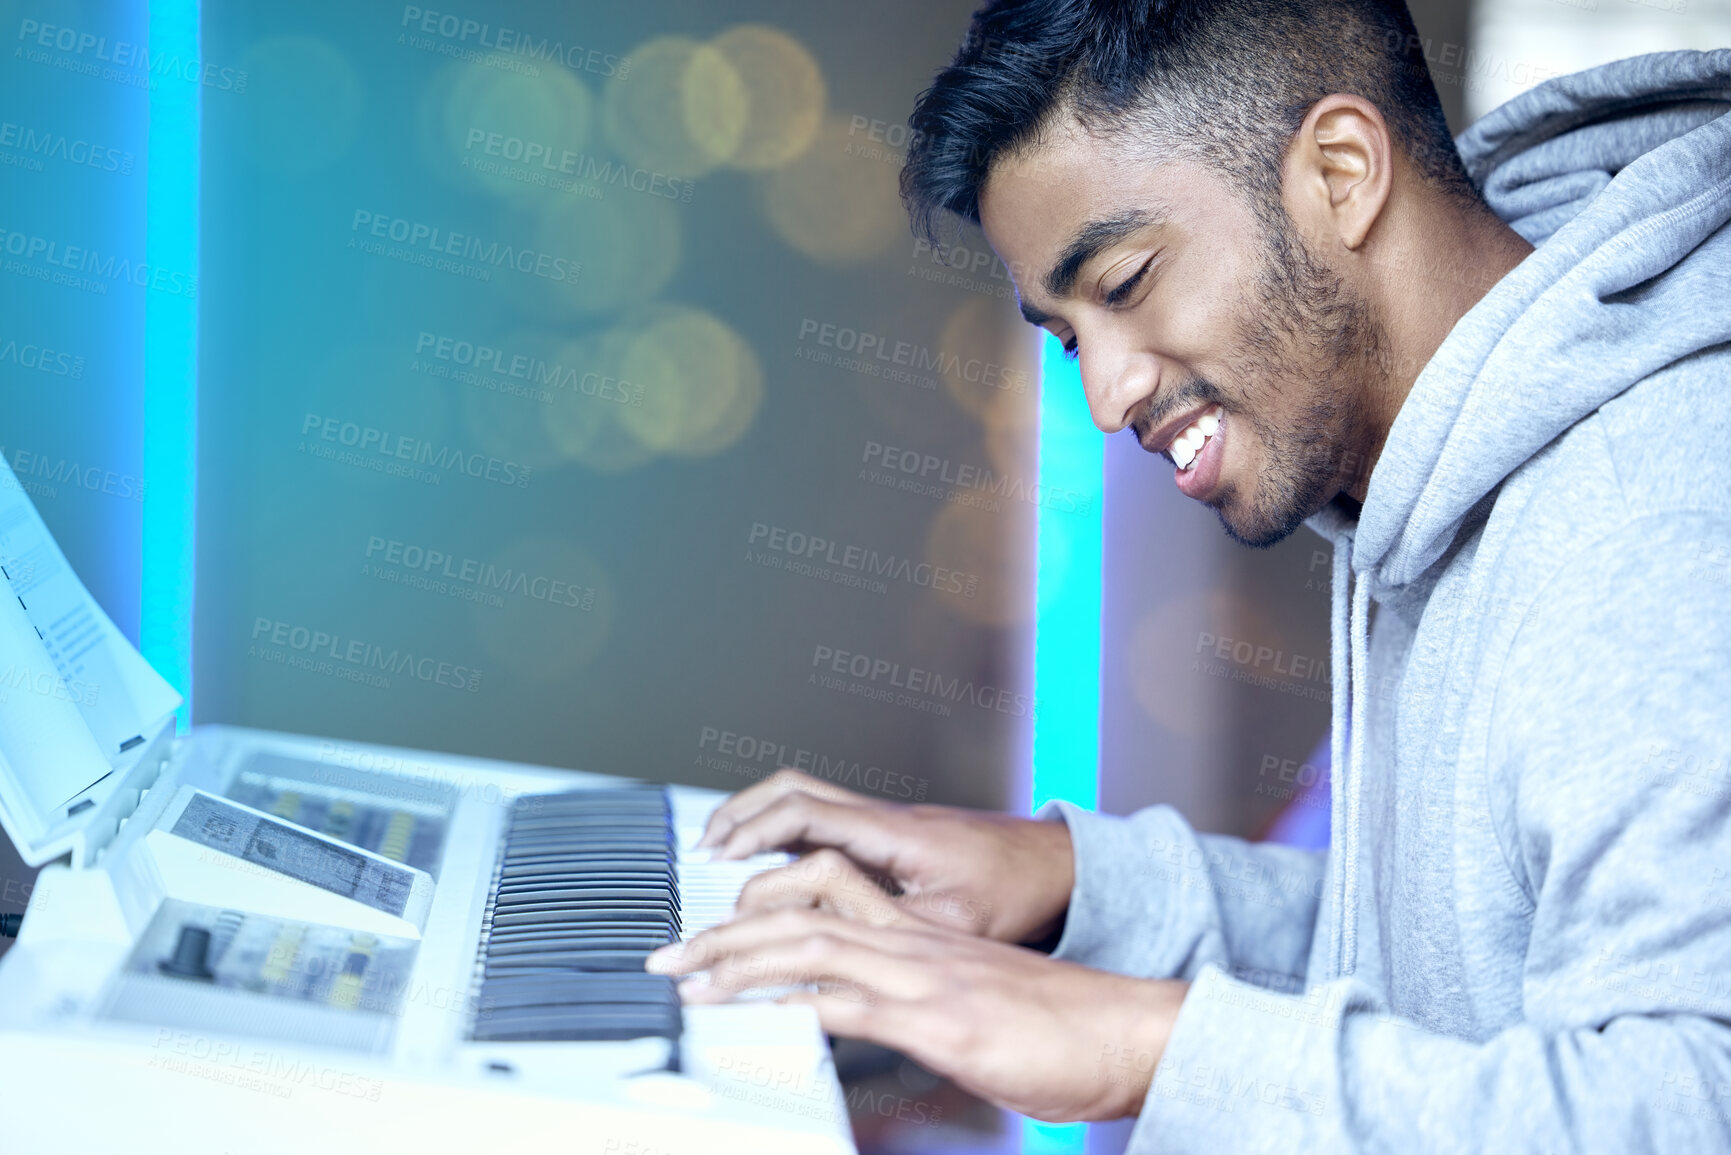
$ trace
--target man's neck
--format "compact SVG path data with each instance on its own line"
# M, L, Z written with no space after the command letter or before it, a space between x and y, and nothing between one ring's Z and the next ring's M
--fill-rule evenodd
M1485 208L1458 207L1455 200L1428 192L1391 203L1387 227L1369 239L1363 254L1366 290L1380 322L1385 347L1364 404L1366 435L1360 457L1364 467L1354 470L1343 494L1362 506L1371 476L1393 423L1419 375L1455 326L1496 284L1532 252L1532 246Z

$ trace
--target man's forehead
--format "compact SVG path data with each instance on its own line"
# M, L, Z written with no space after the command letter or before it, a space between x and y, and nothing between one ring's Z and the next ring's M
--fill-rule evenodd
M994 162L980 197L981 224L987 239L1007 265L1022 301L1061 298L1085 258L1135 233L1162 226L1222 204L1230 195L1216 176L1196 162L1123 146L1084 131L1048 137Z

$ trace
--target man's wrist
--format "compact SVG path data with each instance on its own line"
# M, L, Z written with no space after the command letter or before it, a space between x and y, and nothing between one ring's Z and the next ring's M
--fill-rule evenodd
M1060 820L1037 821L1032 832L1041 845L1041 851L1034 856L1037 864L1034 883L1039 895L1036 908L1041 916L1037 925L1018 940L1023 945L1049 954L1056 950L1064 931L1076 876L1074 846L1067 822Z
M1188 981L1158 980L1144 980L1138 984L1144 997L1138 1000L1134 1024L1137 1052L1136 1066L1146 1073L1146 1080L1141 1082L1127 1109L1128 1114L1139 1115L1160 1066L1178 1016L1191 985Z

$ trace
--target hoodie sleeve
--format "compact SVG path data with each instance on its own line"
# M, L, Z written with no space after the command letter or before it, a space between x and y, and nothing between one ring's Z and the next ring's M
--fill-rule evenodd
M1262 991L1205 967L1183 1005L1132 1138L1132 1151L1606 1152L1731 1151L1731 519L1692 514L1650 518L1625 526L1561 564L1513 643L1499 681L1488 745L1490 796L1511 881L1531 903L1530 935L1508 949L1524 953L1523 1020L1477 1042L1443 1035L1391 1014L1369 987L1351 977L1318 984L1299 997Z
M1324 881L1325 854L1222 836L1197 834L1171 806L1152 806L1127 818L1091 813L1059 801L1043 809L1039 817L1068 823L1075 852L1075 881L1065 927L1053 957L1119 973L1148 978L1192 978L1210 963L1268 987L1302 989Z

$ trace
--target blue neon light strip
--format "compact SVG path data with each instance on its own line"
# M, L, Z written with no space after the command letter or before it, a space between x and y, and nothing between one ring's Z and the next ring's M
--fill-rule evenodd
M1030 803L1033 810L1056 798L1087 808L1096 807L1098 795L1102 552L1101 512L1104 478L1104 438L1092 422L1076 364L1065 358L1058 339L1046 336L1042 348L1039 438L1039 480L1043 498L1038 513L1036 577L1035 716Z
M193 602L196 552L198 305L196 297L146 289L143 472L146 493L143 505L140 643L141 654L186 700L178 721L184 732L191 718ZM202 87L172 74L156 76L149 97L146 205L146 259L151 267L197 276L199 269L199 229L202 122ZM148 11L149 58L163 54L185 61L202 60L200 0L151 0Z
M1033 810L1059 798L1092 810L1098 800L1102 568L1101 515L1104 481L1104 438L1091 420L1077 365L1065 358L1059 341L1046 335L1042 348L1038 463L1042 499L1037 516L1035 654L1035 719L1029 804ZM1072 1155L1086 1150L1086 1124L1051 1124L1023 1117L1020 1136L1022 1155Z

